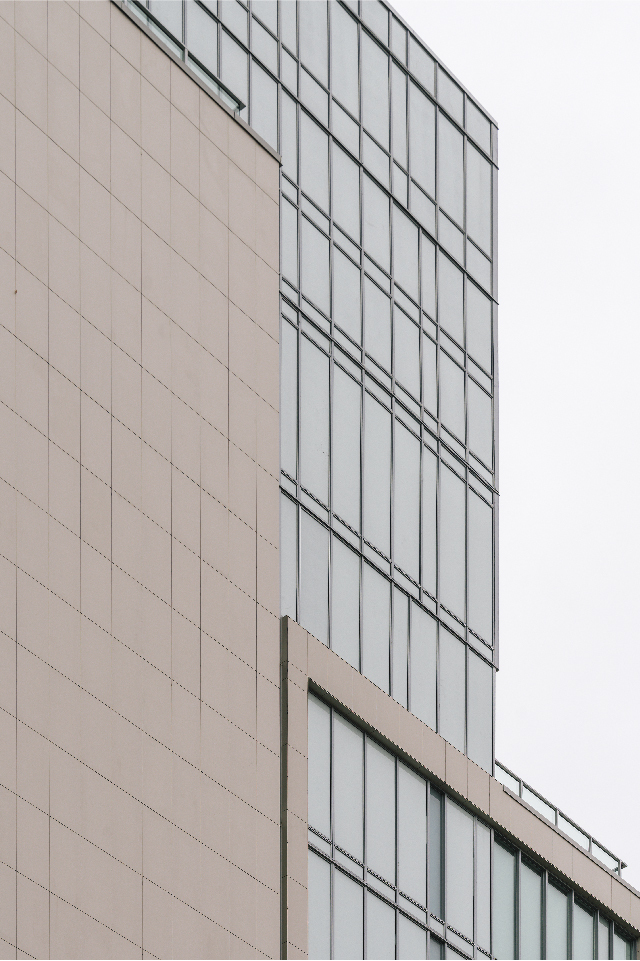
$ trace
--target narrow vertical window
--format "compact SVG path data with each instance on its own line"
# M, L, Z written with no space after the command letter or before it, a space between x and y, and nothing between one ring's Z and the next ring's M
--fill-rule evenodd
M371 566L365 562L363 565L362 582L363 598L362 650L362 673L385 692L389 693L390 666L389 662L390 618L390 583Z
M330 813L330 708L313 696L309 696L308 701L308 813L309 825L327 838L331 837Z
M300 602L299 623L323 644L328 644L328 572L329 536L327 530L313 519L307 512L301 510L301 541Z
M437 627L436 621L419 606L411 603L410 664L410 711L434 730L436 729L436 661Z
M419 581L420 465L420 441L396 420L395 425L394 470L394 558L395 564L415 581Z
M515 948L515 909L516 905L515 896L516 855L498 843L493 844L493 889L492 948L493 956L497 959L512 959L516 957ZM547 954L551 958L556 958L555 954Z
M427 785L424 779L400 762L398 768L398 889L421 905L426 905L426 886L427 864L426 855L427 839L426 794Z
M300 368L300 478L303 486L324 504L328 504L329 482L329 358L306 338L301 337Z
M547 937L546 950L546 957L556 959L568 959L568 895L550 882L547 886L546 907L546 933Z
M313 852L309 850L308 872L308 900L309 910L308 929L309 943L308 947L310 959L326 959L330 957L330 864Z
M465 612L464 598L465 592L465 486L462 480L442 464L440 472L439 551L440 566L439 571L439 589L441 603L454 614L463 620Z
M363 861L363 811L364 795L363 754L364 742L363 735L354 727L334 712L333 718L333 824L335 843L357 860Z
M392 755L367 738L366 743L366 851L367 867L394 886L396 879L396 810L395 761Z
M331 625L331 648L341 657L353 666L356 670L360 670L360 600L359 581L360 561L358 555L334 536L333 541L332 572Z

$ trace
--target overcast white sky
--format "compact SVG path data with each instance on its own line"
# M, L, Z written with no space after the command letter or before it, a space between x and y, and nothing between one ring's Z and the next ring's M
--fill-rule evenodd
M498 122L500 129L499 243L500 447L500 669L497 685L496 756L630 865L622 876L640 889L640 564L638 546L640 530L640 304L640 159L638 126L640 83L640 4L632 2L395 1L396 9Z

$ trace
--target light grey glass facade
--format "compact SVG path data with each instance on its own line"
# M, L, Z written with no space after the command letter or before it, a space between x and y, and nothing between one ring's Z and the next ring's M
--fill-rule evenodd
M464 957L526 958L632 958L634 943L612 921L504 839L499 834L318 698L309 696L309 957L421 958Z
M240 114L282 157L281 198L281 609L488 771L493 767L493 693L497 651L495 568L497 506L494 416L495 388L497 128L383 3L265 2L245 6L238 2L163 4L150 0L147 9L175 37L186 62L240 109Z

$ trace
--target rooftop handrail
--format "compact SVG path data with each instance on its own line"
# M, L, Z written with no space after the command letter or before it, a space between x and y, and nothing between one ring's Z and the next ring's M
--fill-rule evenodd
M622 871L627 865L566 816L559 808L552 804L520 778L502 764L495 760L495 777L505 787L535 810L571 840L586 850L612 872L620 876Z

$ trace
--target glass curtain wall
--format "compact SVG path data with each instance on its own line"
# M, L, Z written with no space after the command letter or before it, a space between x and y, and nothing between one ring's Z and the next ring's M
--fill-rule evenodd
M580 959L633 957L633 943L619 928L541 868L498 837L491 829L319 699L309 695L308 819L309 823L309 958L420 958L467 957Z
M127 0L127 5L154 17L176 52L282 156L281 199L282 386L281 409L281 516L282 614L288 614L490 772L493 764L493 676L496 648L494 567L497 510L495 421L495 227L497 131L489 119L384 4L378 2L240 0Z

